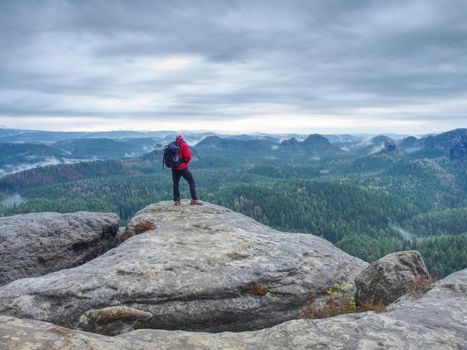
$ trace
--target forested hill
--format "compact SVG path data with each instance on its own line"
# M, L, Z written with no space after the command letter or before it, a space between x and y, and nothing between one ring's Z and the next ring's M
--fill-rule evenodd
M465 160L467 156L467 129L457 129L449 132L421 137L405 137L394 135L390 137L383 135L373 137L369 135L300 135L294 134L272 135L263 134L247 135L217 135L213 133L188 133L185 138L200 159L208 158L212 164L228 165L232 161L236 163L243 160L243 166L248 161L251 167L266 159L277 159L295 163L333 159L350 159L381 153L397 152L407 154L414 153L416 157L429 158L447 156L453 159ZM163 146L174 139L174 132L134 132L130 131L85 133L75 132L71 133L0 129L0 177L24 170L51 165L101 160L117 160L139 157Z
M425 138L402 138L397 140L380 137L370 139L353 151L342 151L353 148L352 142L362 142L347 136L326 138L315 135L309 138L274 140L262 137L242 137L225 140L215 137L207 138L192 149L193 155L192 169L196 179L201 199L226 206L276 228L286 231L308 232L324 237L348 252L369 261L375 260L389 252L408 248L420 250L432 272L440 277L467 266L467 161L462 152L463 137L467 134L467 128ZM171 198L171 171L162 169L161 151L153 151L142 156L128 159L95 161L43 167L21 172L0 178L0 210L3 215L41 211L69 212L83 210L117 212L124 221L147 204ZM315 153L306 151L307 147L315 149ZM181 186L187 196L185 183Z

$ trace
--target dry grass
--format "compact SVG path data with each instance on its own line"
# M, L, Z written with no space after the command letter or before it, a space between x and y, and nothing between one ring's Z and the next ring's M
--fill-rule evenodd
M125 230L125 232L124 233L120 235L120 239L122 242L127 240L133 236L127 231L129 230Z
M350 284L346 282L340 284L336 282L332 288L328 289L324 292L328 295L323 305L319 306L315 305L312 299L300 313L301 318L309 319L326 318L336 316L342 314L371 311L378 312L383 312L388 311L382 301L378 303L366 302L357 307Z
M133 231L134 229L135 234L140 234L150 230L152 230L156 228L156 226L153 222L147 221L142 221L133 226Z
M376 304L369 302L364 303L360 306L356 306L354 299L343 299L333 296L328 296L323 306L317 307L311 300L307 305L300 313L300 317L306 319L318 319L336 316L342 314L363 312L370 311L378 312L379 313L388 311L386 307L382 302Z
M382 300L381 299L378 303L368 302L363 302L363 304L359 307L357 312L362 312L373 311L379 313L385 312L387 311L387 307L384 304Z
M156 229L157 225L152 222L148 221L143 221L136 224L129 228L127 228L124 233L120 235L120 239L122 242L134 236L145 232L151 230Z
M242 292L250 294L263 296L267 294L268 292L268 290L266 286L260 283L256 282L252 282L241 288L241 290Z
M407 293L415 297L419 297L426 293L429 290L433 288L433 285L436 281L436 279L431 277L422 276L418 276L407 288Z
M341 314L356 312L356 308L354 304L349 300L345 301L346 302L339 301L334 297L332 296L327 298L325 304L320 307L315 306L313 302L309 302L305 309L300 312L300 317L307 319L312 319L332 317Z
M335 284L334 288L328 290L325 292L329 295L326 300L323 306L316 306L313 301L310 301L304 309L300 313L300 318L310 319L314 319L331 317L342 314L364 312L371 311L379 313L388 311L382 300L377 303L370 301L363 302L361 305L357 306L353 297L354 296L349 295L347 286L343 285ZM419 297L432 288L436 279L424 276L420 276L407 287L407 293L415 297Z

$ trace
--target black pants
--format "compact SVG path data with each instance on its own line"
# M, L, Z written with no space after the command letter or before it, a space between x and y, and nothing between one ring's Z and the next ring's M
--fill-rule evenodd
M189 185L190 193L192 199L195 200L197 199L196 191L196 187L194 179L191 173L188 169L184 169L186 170L176 171L178 170L172 170L173 188L173 197L174 201L179 201L180 199L179 186L180 178L182 177L187 181Z

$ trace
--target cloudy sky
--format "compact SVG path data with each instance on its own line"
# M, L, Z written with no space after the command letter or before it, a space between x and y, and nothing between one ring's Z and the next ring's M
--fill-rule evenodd
M386 1L322 0L285 1L281 0L256 1L188 0L179 1L53 0L0 0L0 127L55 130L210 130L224 132L376 132L423 133L440 131L467 126L467 1L459 0Z

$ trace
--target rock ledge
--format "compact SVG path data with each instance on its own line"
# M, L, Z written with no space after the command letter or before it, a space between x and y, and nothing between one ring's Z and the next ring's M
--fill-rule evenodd
M86 320L103 317L110 322L113 314L119 326L112 329L128 330L128 325L138 328L177 329L204 331L240 331L264 328L295 318L308 301L321 295L335 283L351 282L368 264L345 253L325 240L309 234L283 234L238 213L208 203L202 206L183 205L176 208L170 201L147 206L134 217L143 218L154 228L130 238L117 247L79 267L49 274L41 277L18 280L0 288L0 313L16 317L37 319L72 328L81 319L86 321L86 330L107 333L95 323ZM132 314L109 312L109 307L131 308Z

